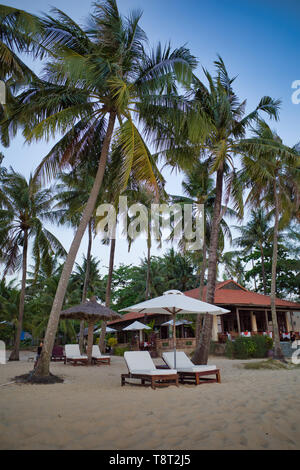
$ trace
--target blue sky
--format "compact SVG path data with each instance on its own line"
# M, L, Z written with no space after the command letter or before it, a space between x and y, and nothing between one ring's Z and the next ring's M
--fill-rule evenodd
M203 76L201 66L213 71L213 62L217 54L221 55L231 75L237 75L235 89L240 98L247 98L247 109L252 110L264 94L282 100L280 121L272 124L287 145L293 145L300 140L300 105L293 104L291 100L292 90L291 85L294 80L300 80L299 60L300 46L299 24L300 4L298 0L206 0L150 0L119 0L119 9L125 14L132 9L143 9L141 25L148 35L150 44L170 42L174 48L186 44L199 61L198 75ZM12 143L9 149L0 149L5 155L4 163L27 176L32 172L51 146L51 142L25 145L22 137L18 136ZM86 1L72 0L49 1L19 0L5 2L5 4L26 10L36 14L49 11L51 6L56 6L67 13L77 22L83 23L89 12L90 3ZM119 242L116 254L116 262L136 263L146 254L145 244L141 241L136 243L134 251L128 254L125 242ZM164 174L167 180L167 190L172 193L179 193L181 189L181 177L166 170ZM101 259L102 270L104 274L108 263L108 250L96 238L93 253ZM55 233L61 238L67 249L72 239L72 230L54 229ZM84 239L79 254L86 251L86 239ZM35 63L34 68L38 70L39 64Z

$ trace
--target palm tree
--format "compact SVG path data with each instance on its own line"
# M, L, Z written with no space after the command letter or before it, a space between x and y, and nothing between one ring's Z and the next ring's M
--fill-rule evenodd
M267 97L263 97L256 108L246 116L245 111L246 101L240 102L233 89L232 85L235 79L229 76L223 61L220 57L215 62L217 74L213 78L208 71L204 70L205 76L208 82L208 87L195 76L193 87L193 98L186 113L182 113L182 119L177 121L171 126L164 143L165 147L164 152L169 162L174 165L177 160L177 165L190 165L194 158L199 158L199 154L204 152L210 162L210 171L215 174L215 198L211 230L208 266L207 294L206 299L208 303L214 303L215 288L217 267L219 231L223 213L222 206L223 188L225 183L225 196L224 207L226 207L230 197L235 201L234 209L238 209L242 217L242 190L233 159L246 152L243 143L246 131L252 123L257 120L260 111L264 111L270 116L277 119L279 102ZM198 364L206 364L207 362L212 330L212 316L206 314L199 344L195 351L194 362ZM255 142L258 147L259 142Z
M112 232L110 235L110 250L109 261L107 281L106 287L105 298L105 306L109 307L111 303L112 280L113 276L114 263L116 243L116 235L117 219L115 219L113 225ZM99 348L102 353L106 352L105 351L105 345L106 325L107 323L104 319L101 324L101 331L99 341Z
M233 279L241 285L244 285L245 279L244 272L244 268L241 260L239 256L239 251L228 251L223 253L221 257L220 262L224 267L224 271L223 278L225 280L229 279Z
M65 263L50 315L41 358L35 370L35 375L44 376L49 375L49 363L63 301L67 285L81 240L93 212L102 182L111 141L114 135L122 149L122 187L125 187L131 171L135 174L137 179L147 181L155 190L156 180L149 157L142 137L134 123L133 113L141 119L147 113L145 106L156 98L166 101L172 89L174 93L174 78L186 82L191 76L191 68L197 64L186 48L180 48L173 51L168 47L162 50L160 44L155 54L147 55L144 46L146 36L139 24L141 13L134 11L126 19L119 14L116 0L104 0L97 3L88 28L82 28L61 11L55 9L56 18L47 15L43 20L44 34L43 46L56 53L46 68L47 80L38 80L30 86L30 89L19 96L19 105L12 110L6 126L11 127L13 122L19 122L28 140L45 138L59 130L65 134L59 145L42 163L38 169L38 174L53 174L60 167L79 156L75 149L89 144L94 135L99 135L100 123L104 137L95 181ZM138 105L142 100L145 105L141 113ZM116 121L120 125L114 133Z
M104 287L105 287L100 275L99 268L100 260L93 256L91 256L90 261L90 267L89 282L87 295L90 297L91 296L101 297L105 291ZM86 266L88 261L86 257L87 256L83 256L82 264L76 263L76 268L73 272L70 279L70 283L75 283L78 287L80 292L82 293L85 284L86 278L86 272L87 268Z
M122 172L120 165L122 150L117 144L112 150L107 168L107 176L105 180L105 190L103 195L104 201L113 205L117 214L120 194L127 197L130 205L137 202L150 207L151 202L157 199L157 195L152 193L149 188L141 184L134 173L129 176L128 183L128 189L122 192L122 183L120 180L120 175ZM105 299L105 305L110 308L111 300L113 275L116 244L116 233L118 221L117 215L112 222L111 232L109 235L110 250L108 272ZM155 159L153 159L148 148L146 148L157 182L158 192L162 194L162 187L164 180L156 165ZM149 267L150 259L151 241L150 226L151 220L149 215L146 229L147 234L148 267L146 285L146 292L150 282L150 274ZM102 321L101 332L99 342L100 352L104 352L104 346L106 330L106 321ZM121 208L119 206L119 215L130 219L129 215L120 212ZM129 251L134 240L128 237ZM105 237L104 243L107 243L107 238ZM101 219L96 217L97 222Z
M29 55L35 57L43 57L47 52L40 42L41 36L41 25L38 17L20 9L4 5L0 5L0 79L5 85L5 104L0 104L0 122L8 116L8 108L16 103L16 96L19 90L27 86L35 77L34 72L23 62L19 56L20 53ZM10 140L10 135L6 126L0 125L1 130L0 132L2 144L8 147Z
M248 149L248 154L243 157L243 166L244 178L251 189L247 199L248 203L255 205L263 204L266 208L270 210L274 220L273 235L272 273L271 284L271 308L274 339L274 354L275 358L282 359L283 355L281 350L276 311L276 274L278 251L278 237L279 231L290 223L292 217L299 210L300 184L300 157L295 148L291 148L283 144L281 139L268 125L265 121L259 120L256 127L253 132L254 136L243 143Z
M2 280L0 282L0 321L8 322L6 324L14 335L15 337L15 333L18 322L18 308L20 297L20 291L16 284L16 280L14 279L9 282ZM7 338L8 342L9 347L13 339L11 337ZM3 337L0 339L4 339Z
M147 224L139 226L139 230L134 232L129 236L128 234L128 251L130 251L133 243L136 239L142 236L146 238L147 250L147 269L144 296L145 300L149 299L151 290L151 251L152 247L151 218L151 205L165 202L168 197L164 190L164 184L165 182L162 176L156 168L156 173L159 180L159 195L153 193L146 185L138 184L131 180L129 187L123 194L128 197L128 202L130 206L133 204L141 204L146 208L148 215L147 220ZM127 217L128 223L133 222L133 218L128 213ZM157 240L158 244L158 247L161 247L161 233L159 233L160 238Z
M40 266L42 264L49 276L52 271L53 264L52 260L53 252L61 256L65 256L65 250L55 236L44 227L43 222L52 220L51 210L52 200L52 193L51 189L41 189L39 185L30 177L29 182L21 175L12 169L2 178L0 190L0 202L2 207L1 211L0 238L1 248L5 254L5 264L4 273L11 272L15 272L18 268L22 268L22 272L21 291L19 305L19 318L14 347L11 353L9 360L19 360L19 348L22 329L24 309L27 266L28 242L32 238L33 242L32 252L35 262L35 275L37 275Z
M18 81L32 79L34 75L33 73L18 56L19 53L34 53L41 52L41 47L39 42L41 30L41 26L38 17L23 10L4 5L0 5L0 79L5 80L13 78Z
M27 304L27 311L26 316L29 327L29 331L31 331L34 338L43 338L45 333L54 295L56 291L62 269L62 265L60 265L57 257L54 257L53 270L50 277L46 272L41 265L38 275L36 276L34 272L28 272L28 278L26 292ZM68 287L64 302L64 305L68 306L77 305L81 299L82 286L84 274L77 265L76 270L72 275L68 284ZM60 320L58 330L58 334L63 336L65 341L69 340L72 341L76 340L75 320Z
M209 160L202 161L198 159L192 167L184 171L185 176L182 184L185 197L177 196L173 196L173 201L178 203L199 204L203 204L205 209L204 214L204 237L202 251L202 261L199 285L199 300L203 300L203 292L207 262L207 245L209 245L211 233L213 215L213 211L215 200L215 191L213 178L210 176L209 167ZM224 248L224 239L227 237L231 242L231 232L223 216L220 223L220 228L218 246L218 257ZM203 320L203 316L198 314L196 324L196 333L197 343L199 342L201 325ZM222 212L224 216L231 217L237 217L237 213L233 210L227 207L222 206Z
M163 260L163 265L164 273L166 277L166 282L164 290L175 289L186 291L194 287L195 277L195 266L193 262L190 258L179 253L174 250L174 248L170 248L164 255Z
M2 152L0 152L0 178L4 178L2 177L6 174L7 170L3 165L2 167L2 161L3 163L4 156Z
M94 169L92 164L93 158L76 167L70 173L63 173L59 176L61 183L56 186L57 193L55 197L57 202L54 208L56 210L54 214L60 224L67 224L76 229L80 223L80 219L94 182ZM83 303L86 299L89 285L91 258L93 235L95 231L95 209L88 223L88 243L85 266L86 268L81 300ZM84 319L80 323L79 346L83 353L84 325ZM98 201L101 201L98 195Z
M250 215L250 219L245 226L236 226L232 227L240 232L240 236L233 241L234 245L242 248L245 255L252 251L253 247L258 246L260 253L261 257L262 275L263 289L264 295L267 295L267 290L265 269L264 250L265 245L269 240L271 234L269 226L269 218L264 210L260 206L256 210L252 210Z

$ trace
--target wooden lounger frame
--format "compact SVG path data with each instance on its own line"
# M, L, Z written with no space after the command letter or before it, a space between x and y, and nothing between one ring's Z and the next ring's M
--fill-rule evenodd
M92 357L92 362L93 360L94 364L105 364L110 365L111 358L109 357Z
M124 386L126 384L135 385L139 384L133 384L125 380L126 378L137 379L142 380L140 385L147 386L146 382L149 382L152 389L154 389L157 387L162 387L170 385L176 385L178 388L178 374L172 374L166 375L164 374L160 375L156 375L134 374L129 373L125 374L121 374L121 386Z
M64 364L68 363L66 362L71 362L73 366L77 366L78 364L83 365L87 365L88 363L88 358L72 358L66 357L64 361Z
M178 372L180 383L184 384L193 383L196 385L199 385L205 383L221 383L220 369L213 369L209 371L197 372L190 371L188 372ZM215 378L210 378L204 377L208 375L215 375Z
M205 383L221 383L221 380L220 369L210 369L212 370L204 371L197 371L199 372L193 371L177 371L177 372L179 376L179 380L181 384L192 384L199 385ZM157 366L158 369L162 368L169 368L169 367L166 363L166 366ZM204 377L208 375L215 375L215 378L212 378Z
M62 362L62 360L65 364L66 356L64 355L60 356L51 356L51 361L54 362Z

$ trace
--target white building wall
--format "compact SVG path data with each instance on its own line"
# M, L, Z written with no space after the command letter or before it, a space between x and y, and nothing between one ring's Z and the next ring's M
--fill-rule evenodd
M291 314L292 326L293 331L300 331L300 312L294 312Z

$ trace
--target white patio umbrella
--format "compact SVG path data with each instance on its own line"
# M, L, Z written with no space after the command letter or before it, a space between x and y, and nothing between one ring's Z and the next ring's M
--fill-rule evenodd
M118 331L115 329L107 326L106 329L106 333L112 333ZM96 330L95 329L94 334L102 333L101 332L101 328L100 328Z
M147 330L151 330L152 329L148 326L138 321L136 321L124 328L123 327L123 331L140 331L140 342L141 340L141 334L142 330L147 329Z
M162 296L157 297L140 303L123 309L120 311L132 311L142 313L148 313L167 314L173 316L173 331L174 353L174 368L176 368L176 314L205 314L218 315L228 313L231 311L222 308L190 297L177 290L170 290L165 292Z
M183 319L185 320L176 320L176 326L187 325L194 323L190 321ZM161 326L164 326L173 325L173 320L169 320L169 321L162 323Z

